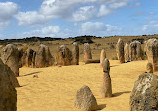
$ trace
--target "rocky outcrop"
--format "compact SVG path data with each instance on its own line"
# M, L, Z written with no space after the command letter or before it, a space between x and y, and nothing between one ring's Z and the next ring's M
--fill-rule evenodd
M103 62L103 74L104 72L103 77L101 89L101 95L103 98L108 97L112 97L112 87L110 73L110 63L108 59L106 58Z
M87 111L93 111L98 109L98 107L96 99L88 86L84 86L77 91L74 107L75 106L77 108Z
M11 44L7 44L9 45L6 45L3 49L1 54L2 56L3 63L8 65L17 77L18 75L19 77L19 53L18 49L15 45Z
M125 62L124 51L124 43L122 39L119 39L116 45L116 49L118 60L119 58L120 63L124 63Z
M157 39L149 39L146 43L146 52L148 60L148 62L152 64L154 72L155 71L157 71L158 69L158 43Z
M3 64L2 60L0 58L0 72L1 70L0 77L0 111L16 111L17 109L17 93L14 85L12 80L10 79L14 76L16 78L14 74L11 70L7 65Z
M141 43L138 41L134 41L130 43L129 48L129 52L130 60L133 60L131 61L136 60L142 60L142 55L143 57L142 53L143 54L141 46Z
M91 49L89 44L88 43L84 43L84 61L87 61L88 59L92 59Z
M102 68L103 66L103 61L105 60L106 56L106 54L105 49L103 49L101 50L100 59L100 64Z
M130 61L129 49L129 45L130 44L126 43L124 48L125 56L125 61L128 62Z
M153 67L151 63L147 63L146 68L148 73L153 73Z
M65 45L61 45L58 49L56 60L57 60L57 64L59 65L66 66L71 65L72 59L72 53L69 49L69 47L68 49Z
M130 100L130 111L158 111L158 76L150 73L144 73L142 74L141 74L136 82L135 81L134 87L131 93Z
M75 42L73 43L72 54L72 65L79 65L79 47L77 42Z
M51 54L48 46L47 46L43 44L42 43L39 47L37 53L36 51L36 56L34 55L32 56L35 56L35 67L38 68L46 67L51 66L54 64L54 58Z

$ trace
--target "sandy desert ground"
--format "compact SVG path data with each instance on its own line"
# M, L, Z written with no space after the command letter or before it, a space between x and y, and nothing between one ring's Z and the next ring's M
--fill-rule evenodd
M127 63L121 64L116 60L110 60L111 65L111 69L110 73L112 81L113 97L111 98L105 98L105 99L100 97L100 85L101 87L103 73L100 64L89 64L85 65L82 61L79 66L64 66L62 67L54 66L46 68L28 68L24 67L20 69L20 77L17 78L22 86L23 87L17 88L17 92L18 98L17 107L18 111L81 111L74 107L74 103L76 91L84 85L88 85L92 91L97 100L99 107L102 111L129 111L129 103L130 93L134 85L134 81L138 78L139 74L140 74L146 71L147 60L139 61L135 61ZM33 78L33 75L38 75L39 78Z

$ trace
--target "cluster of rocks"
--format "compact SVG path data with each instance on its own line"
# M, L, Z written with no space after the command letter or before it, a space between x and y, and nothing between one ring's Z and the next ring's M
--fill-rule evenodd
M143 53L141 45L142 44L138 41L134 41L129 44L130 43L126 43L124 47L124 43L122 39L119 39L116 45L116 49L118 60L119 58L120 63L123 63L136 60L142 60L143 58Z
M57 60L57 64L60 65L66 66L71 65L79 65L79 47L77 43L75 42L74 41L72 51L64 45L62 45L58 48L56 60Z
M150 39L145 42L145 51L147 55L148 62L146 66L146 70L148 71L140 75L137 81L135 81L134 87L131 93L130 100L130 111L158 111L158 76L153 74L153 72L158 70L158 41L155 39ZM129 51L131 55L130 55L133 60L141 59L141 44L137 42L133 42L133 44L130 44L129 47L133 47ZM134 50L134 46L135 48L136 46L137 50ZM136 57L135 55L136 53Z
M53 56L51 55L49 47L43 44L40 45L37 51L35 51L30 48L29 47L26 51L22 48L18 48L14 45L12 44L8 44L2 49L0 61L0 67L1 71L0 76L0 100L0 111L16 111L17 109L17 93L15 88L18 87L20 87L19 83L16 77L20 76L19 75L19 68L24 66L28 67L39 68L46 67L54 65L55 60ZM75 43L74 42L72 51L71 51L64 45L60 46L57 55L57 63L60 65L79 65L79 47L77 43Z
M126 43L124 47L124 43L123 40L119 39L117 44L116 46L116 50L118 58L120 62L121 63L137 60L142 60L143 58L143 51L141 45L142 44L138 41L134 41L130 43ZM150 64L150 68L152 64L152 69L154 70L148 72L150 72L157 71L158 69L158 40L156 39L150 39L146 41L145 40L144 52L147 56L148 61L151 65ZM149 64L148 65L149 67Z
M55 60L50 51L49 47L43 44L42 44L39 46L37 51L32 50L34 49L29 48L26 50L25 50L22 48L17 48L15 45L11 44L7 44L3 49L1 53L1 57L5 65L6 64L7 64L15 74L17 76L19 76L19 68L23 67L23 66L35 68L41 68L50 66L54 65L55 61ZM62 45L58 48L57 57L57 64L60 65L65 65L63 66L70 65L79 65L79 47L77 43L73 43L73 46L72 51L64 45Z
M134 87L131 93L130 100L130 110L133 111L157 111L158 109L158 76L157 76L152 73L158 69L157 61L158 57L158 43L156 39L149 39L146 43L146 51L148 59L148 62L146 66L147 72L144 73L140 75L137 81L135 82ZM126 61L142 60L143 58L143 53L140 42L136 41L131 42L130 44L126 43L124 47L124 43L120 38L116 46L117 55L119 59L120 63L124 63ZM74 106L80 109L88 111L98 110L98 107L96 99L88 86L83 86L82 88L77 91L75 102ZM103 78L100 93L103 98L108 97L112 97L112 87L110 75L110 63L106 56L106 55L104 48L101 52L100 57L100 64L103 68L103 73L104 71ZM92 58L91 51L89 45L90 44L85 44L84 49L84 61L91 60L92 62Z

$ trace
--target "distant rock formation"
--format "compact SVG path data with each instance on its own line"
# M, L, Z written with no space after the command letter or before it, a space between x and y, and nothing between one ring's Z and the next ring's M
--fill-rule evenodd
M130 43L129 50L130 59L133 60L142 60L142 56L143 52L142 53L141 43L138 41L134 41Z
M32 64L34 64L33 61L33 55L35 51L30 48L29 47L26 51L27 56L26 57L26 66L28 67L32 67Z
M119 58L120 63L124 63L125 62L124 51L124 43L122 39L119 39L116 45L116 49L118 60Z
M106 56L106 54L105 49L102 49L100 55L100 64L102 68L103 66L103 61L105 60Z
M127 62L131 61L130 60L129 47L129 45L130 44L126 43L124 48L125 56L125 61Z
M72 53L69 49L69 47L68 49L65 45L61 45L58 49L56 60L57 60L57 64L59 65L66 66L71 65L72 59Z
M85 63L88 59L92 59L91 49L89 44L87 43L85 43L84 46L84 59Z
M155 71L157 71L158 69L158 43L157 39L149 39L146 43L146 52L148 60L148 62L152 64L154 72Z
M38 68L46 67L51 66L54 64L54 58L51 54L49 48L49 47L43 44L42 43L39 47L35 57L35 67Z
M79 47L77 42L75 42L73 43L72 54L72 65L79 65Z
M19 68L23 67L22 66L22 60L23 52L23 48L18 48L19 56Z

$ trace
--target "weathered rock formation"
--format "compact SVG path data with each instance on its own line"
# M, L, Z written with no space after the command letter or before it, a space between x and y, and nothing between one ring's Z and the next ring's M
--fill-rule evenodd
M124 48L125 56L125 60L126 62L130 61L129 46L129 45L130 44L126 43Z
M26 61L27 53L25 52L23 52L23 54L21 58L21 61L22 67L25 66L26 66Z
M38 68L46 67L51 66L54 64L54 58L51 54L48 46L47 46L43 44L42 43L39 47L37 52L36 53L36 57L34 53L35 59L35 67Z
M57 64L60 65L64 66L71 65L72 59L72 53L65 45L61 45L58 50L56 60L57 58Z
M29 48L26 50L27 57L26 55L26 66L28 67L32 67L33 61L32 62L33 58L33 54L35 51Z
M2 60L0 58L0 72L1 70L0 77L0 111L17 111L17 93L14 85L11 79L13 75L16 78L13 72L12 71L7 65L3 64Z
M122 39L119 39L116 45L116 49L118 60L119 58L120 63L124 63L125 62L124 51L124 43Z
M146 52L148 60L148 62L152 64L153 66L153 70L156 71L158 70L158 41L155 39L149 39L146 43Z
M79 65L79 47L77 42L75 42L73 43L72 56L72 65Z
M112 97L112 87L110 75L110 63L108 59L106 58L103 62L103 72L104 72L103 76L103 80L101 88L101 95L103 98L108 97Z
M151 63L147 63L147 64L146 68L148 73L153 73L153 67Z
M96 99L88 86L84 86L77 91L77 92L74 106L77 108L87 111L94 111L98 109L98 107Z
M18 48L19 56L19 68L23 67L22 66L22 60L23 52L23 48Z
M2 60L0 58L0 69L4 69L2 70L1 70L4 74L9 75L9 77L14 87L20 87L19 83L14 73L10 68L10 67L7 66L9 65L4 64Z
M32 67L35 68L35 62L36 52L34 50L32 60Z
M89 44L88 43L84 43L84 61L87 61L88 59L92 59L91 49Z
M103 49L101 50L100 59L100 64L102 68L103 66L103 61L105 60L106 56L106 54L105 49Z
M142 60L142 56L143 52L142 53L141 43L138 41L134 41L130 43L129 50L129 55L131 60Z
M141 74L136 82L135 81L134 87L131 93L130 100L130 111L158 111L158 76L150 73L144 73L142 74Z
M6 45L4 48L3 48L1 56L2 56L3 63L8 65L17 77L18 75L19 77L19 53L18 49L15 45L11 44Z

